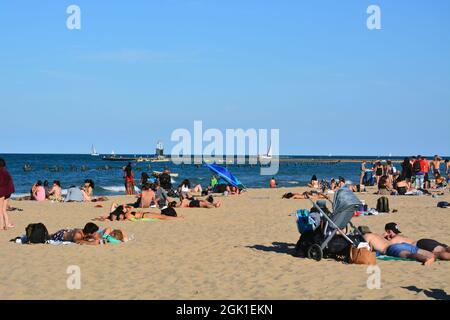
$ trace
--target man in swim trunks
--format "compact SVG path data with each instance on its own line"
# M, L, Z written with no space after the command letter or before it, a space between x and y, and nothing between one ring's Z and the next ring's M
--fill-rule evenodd
M50 240L56 241L60 241L73 242L77 244L97 245L100 244L100 240L95 239L95 235L99 228L96 224L92 223L87 223L83 229L62 229L55 233L50 236Z
M438 259L447 261L450 260L450 249L448 245L444 244L432 239L421 239L416 242L408 238L401 236L400 233L401 233L396 223L388 223L385 227L385 238L391 242L395 241L400 242L406 242L413 245L422 250L430 252L434 254Z
M422 250L410 244L406 243L393 243L387 240L381 236L373 233L368 232L363 235L364 238L374 249L382 254L397 257L413 259L423 263L424 265L429 266L436 260L433 254L427 251Z

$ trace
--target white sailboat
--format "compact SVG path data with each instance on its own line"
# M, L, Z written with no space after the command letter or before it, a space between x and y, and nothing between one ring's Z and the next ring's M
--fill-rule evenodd
M99 156L99 155L96 150L94 146L95 145L92 145L91 150L91 156Z
M259 157L258 157L260 161L263 160L271 160L273 156L272 147L270 143L267 153L268 154L263 155L259 155Z

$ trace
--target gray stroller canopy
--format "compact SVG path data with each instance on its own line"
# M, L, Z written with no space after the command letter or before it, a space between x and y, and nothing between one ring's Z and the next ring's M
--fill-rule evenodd
M335 195L333 206L333 213L331 218L336 225L341 229L346 227L346 226L351 220L354 214L362 203L361 202L352 191L345 187L338 190Z

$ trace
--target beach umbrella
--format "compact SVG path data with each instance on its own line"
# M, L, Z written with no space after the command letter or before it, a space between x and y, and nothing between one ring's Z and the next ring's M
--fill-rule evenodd
M241 181L234 176L233 176L229 170L223 167L216 164L205 164L205 166L215 173L220 177L226 181L233 186L238 188L245 189L245 186L240 182Z

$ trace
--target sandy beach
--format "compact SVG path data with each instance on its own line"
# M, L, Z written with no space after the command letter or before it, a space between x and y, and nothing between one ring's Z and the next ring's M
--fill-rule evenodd
M101 227L119 227L134 235L135 240L119 245L86 246L20 245L8 241L24 233L24 229L29 223L43 222L51 233L66 227L82 227L94 217L106 214L112 201L120 203L134 203L133 197L111 197L110 201L102 203L104 208L95 208L95 203L10 202L12 206L22 208L24 212L10 212L10 216L17 228L0 233L0 249L2 260L0 267L0 299L374 299L448 299L450 290L450 263L439 261L429 268L416 262L398 261L378 261L381 272L381 289L368 290L366 283L368 276L366 266L350 265L330 260L315 261L292 257L293 249L299 237L294 217L287 216L298 208L311 208L307 200L282 200L281 195L288 191L304 191L305 187L289 189L251 189L239 196L220 197L224 204L219 209L177 209L186 218L174 221L98 222ZM381 233L386 222L396 221L405 235L415 239L429 237L450 244L448 217L450 210L436 208L437 201L450 201L448 191L445 196L435 199L431 197L390 197L391 208L399 212L384 215L353 218L353 224L369 226L373 232ZM81 290L67 289L67 268L72 265L79 266L81 271ZM378 195L368 194L357 194L374 208Z

